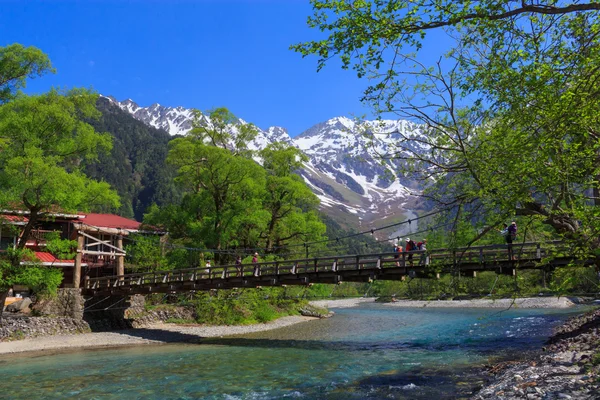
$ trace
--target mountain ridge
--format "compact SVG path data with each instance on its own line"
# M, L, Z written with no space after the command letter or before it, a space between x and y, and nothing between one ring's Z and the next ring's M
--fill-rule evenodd
M317 124L292 139L284 127L272 126L264 130L257 127L258 135L247 147L252 150L259 150L274 142L282 141L300 149L310 158L299 173L320 200L322 210L346 227L363 229L384 223L395 222L406 217L411 217L420 204L418 197L419 186L417 182L398 174L402 164L397 160L385 160L375 158L372 153L387 154L395 151L394 144L400 137L399 131L405 134L420 134L420 127L412 122L402 120L356 121L341 115ZM173 136L185 134L192 126L193 110L181 107L167 107L156 103L143 108L130 99L120 102L110 96L103 96L136 119L149 126L162 130ZM364 135L365 132L378 132L372 135ZM239 123L246 124L245 120L239 119ZM231 133L235 136L235 128Z

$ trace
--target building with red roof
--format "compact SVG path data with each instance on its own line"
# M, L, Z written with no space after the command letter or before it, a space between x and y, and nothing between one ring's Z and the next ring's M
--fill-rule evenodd
M93 213L84 213L70 214L54 212L44 214L29 236L25 246L34 251L35 259L23 260L22 265L34 263L52 267L62 268L64 276L63 287L79 287L86 277L94 277L108 275L124 275L124 258L126 254L124 247L124 241L131 234L140 232L141 223L137 221L113 214ZM23 232L23 227L28 224L27 211L15 210L16 211L3 210L0 214L0 251L16 245ZM59 259L45 248L48 236L57 234L61 239L77 240L77 251L74 259Z

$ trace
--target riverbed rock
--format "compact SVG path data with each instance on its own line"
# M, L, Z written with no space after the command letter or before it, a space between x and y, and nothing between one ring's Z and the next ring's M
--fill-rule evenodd
M194 307L176 306L170 306L166 307L159 307L155 309L141 312L134 314L129 314L128 317L132 322L132 326L135 328L140 328L152 325L157 323L172 322L176 321L181 323L184 322L193 323L196 319L196 313Z
M6 309L7 312L25 312L29 311L29 308L32 303L32 302L30 298L27 297L22 299L7 306Z
M84 321L66 317L49 318L43 317L34 317L6 314L0 322L0 341L15 340L28 338L61 334L71 334L89 332L91 327Z
M600 359L600 309L583 315L570 319L555 330L555 334L550 338L542 353L533 361L487 367L487 372L495 376L491 381L474 395L473 399L482 399L507 400L529 398L558 399L577 399L588 400L600 398L600 364L591 360Z
M304 316L322 318L329 318L333 316L334 312L330 311L325 308L315 306L311 304L307 304L309 305L304 306L299 310L301 315Z

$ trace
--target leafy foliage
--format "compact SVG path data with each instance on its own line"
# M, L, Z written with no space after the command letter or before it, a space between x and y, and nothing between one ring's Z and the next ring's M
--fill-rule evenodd
M1 133L0 150L0 203L9 208L15 204L23 204L30 213L28 222L17 246L23 248L31 230L41 214L58 210L70 212L88 210L100 205L119 206L118 196L112 191L107 183L95 181L88 178L81 172L79 167L82 162L95 159L98 152L110 149L111 145L110 135L97 133L89 124L83 122L82 118L91 118L98 115L95 105L96 95L86 90L75 89L65 92L53 90L45 94L36 96L18 96L12 101L0 106L0 129Z
M265 166L261 167L252 157L253 153L247 149L247 142L257 133L253 125L241 124L225 109L215 109L207 119L198 112L192 131L185 137L177 138L170 142L167 161L177 169L176 181L184 194L180 203L161 207L151 207L145 217L144 222L149 225L164 227L169 233L173 242L191 247L201 247L219 250L229 249L233 252L245 253L245 249L264 248L265 259L270 259L275 255L281 255L284 246L320 239L325 232L325 227L316 213L317 199L294 172L301 164L303 157L297 150L282 144L268 146L260 154ZM219 252L214 255L218 264L232 263L233 259ZM237 129L238 135L233 138L229 129Z
M4 256L0 260L0 288L8 288L15 284L25 285L32 289L34 293L51 296L55 294L58 287L62 281L63 277L62 271L55 268L49 268L41 266L35 256L30 250L24 249L16 249L8 248ZM22 259L26 262L22 265L16 264L15 259L19 263Z
M39 49L32 46L28 47L17 43L0 48L0 104L4 103L12 99L20 89L25 87L27 78L32 78L54 72L48 56Z
M495 1L459 2L445 0L425 1L379 1L313 0L314 16L308 19L309 25L329 34L326 38L292 46L298 53L319 56L318 68L322 68L335 56L339 56L344 68L354 68L359 76L369 76L372 82L362 98L379 113L393 113L423 124L424 130L420 135L405 135L390 156L407 160L407 168L433 183L424 195L439 206L451 209L448 216L451 220L486 223L469 241L475 242L514 215L524 216L531 225L547 224L555 237L562 237L574 245L575 255L582 259L598 258L600 243L599 127L596 110L600 106L596 83L599 77L600 25L597 2L561 2L552 0L539 2ZM425 50L427 34L443 29L455 46L437 62L429 66L419 57Z
M284 289L280 288L272 288L263 290L240 291L236 290L217 291L213 293L198 293L194 300L198 321L202 323L233 325L239 325L257 323L264 323L275 319L281 316L297 314L300 306L306 302L299 300L288 300L281 297Z
M58 232L52 232L46 235L46 250L52 254L58 259L66 260L70 259L74 259L76 255L77 245L77 241L73 240L65 240L60 238Z

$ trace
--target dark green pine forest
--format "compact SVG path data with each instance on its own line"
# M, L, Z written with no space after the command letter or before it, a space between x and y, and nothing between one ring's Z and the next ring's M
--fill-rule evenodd
M169 142L172 138L167 132L148 126L125 112L105 98L100 97L97 102L97 107L102 117L88 121L97 132L109 132L113 139L113 146L110 153L100 153L97 161L86 165L85 171L86 175L93 179L106 181L117 191L121 199L121 207L116 210L107 208L98 211L115 212L122 216L142 221L143 215L151 204L163 205L177 203L181 197L181 192L174 183L174 179L176 172L175 168L166 163Z

